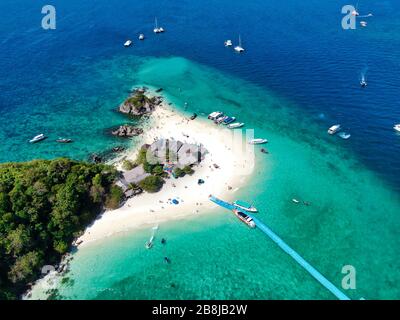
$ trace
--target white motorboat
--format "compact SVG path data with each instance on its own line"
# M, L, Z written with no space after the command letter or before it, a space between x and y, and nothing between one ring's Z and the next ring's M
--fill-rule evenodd
M132 45L132 41L131 40L127 40L124 44L125 47L130 47Z
M233 201L233 205L238 208L246 211L255 213L258 212L257 208L252 205L248 203L243 201L238 200L234 202Z
M144 40L145 38L144 34L140 34L139 36L139 40Z
M335 125L334 125L329 128L328 131L329 134L333 135L339 131L341 130L341 125L339 124Z
M245 50L242 46L241 40L241 36L239 34L239 45L234 48L235 51L239 53L241 53L245 51Z
M268 140L267 139L263 139L257 138L259 139L253 139L249 141L249 144L255 145L268 143Z
M231 40L227 40L224 42L224 46L227 47L229 47L233 45L232 41Z
M365 21L360 21L361 28L362 27L366 27L367 26L367 22Z
M44 134L40 134L34 137L30 140L28 141L31 143L35 143L43 140L47 138Z
M229 124L227 127L227 128L232 129L239 128L244 126L244 123L232 123L234 124Z
M212 112L212 113L208 115L208 119L213 120L215 120L225 115L221 112L217 111L216 112Z
M395 131L400 132L400 124L395 124L397 125L393 125L395 126L393 127Z
M341 132L337 135L340 135L338 136L345 140L349 139L351 136L351 134L345 132Z

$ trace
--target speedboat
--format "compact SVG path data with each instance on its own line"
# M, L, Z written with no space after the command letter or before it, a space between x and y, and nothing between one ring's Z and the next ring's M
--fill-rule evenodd
M232 129L239 128L244 126L244 123L231 123L233 124L229 124L227 127L227 128Z
M360 21L361 28L362 27L366 27L367 26L367 22L365 21Z
M246 211L255 213L259 211L252 205L243 201L240 201L238 200L233 203L234 206L240 209L242 209Z
M40 134L34 137L30 140L28 141L31 143L35 143L43 140L47 138L44 134Z
M227 116L222 116L220 117L215 120L214 121L215 124L220 124L228 118L230 117Z
M341 132L337 135L340 137L345 140L349 139L351 136L352 135L345 132Z
M229 47L233 45L231 40L226 40L224 43L225 47Z
M255 228L256 226L255 222L253 220L250 216L243 212L237 209L233 209L234 214L243 222L249 226L251 228Z
M145 38L144 34L140 34L139 36L139 40L144 40Z
M234 48L235 51L239 53L241 53L245 51L245 50L242 46L241 42L241 38L239 35L239 45Z
M333 135L339 131L341 130L341 125L339 124L335 125L334 125L329 128L328 131L329 134Z
M220 117L224 115L222 112L216 111L217 112L212 112L212 113L208 115L208 119L213 120L215 120Z
M56 140L56 142L61 143L71 143L72 141L72 139L71 139L60 138Z
M222 123L225 125L227 125L235 121L237 119L234 117L226 117L228 118L224 119Z
M253 139L249 141L249 144L256 145L260 144L264 144L268 142L268 140L266 139Z
M395 124L397 125L393 125L395 126L393 127L395 131L400 132L400 124Z
M130 47L132 45L132 41L131 40L127 40L124 44L125 47Z

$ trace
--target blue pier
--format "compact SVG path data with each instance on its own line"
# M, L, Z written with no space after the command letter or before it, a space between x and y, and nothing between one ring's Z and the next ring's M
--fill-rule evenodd
M332 283L310 264L303 258L293 249L288 245L277 235L268 227L262 222L253 216L248 214L253 220L258 228L263 232L281 248L285 252L289 255L300 265L308 272L322 285L339 299L342 300L351 300L343 293ZM231 210L235 208L232 204L219 199L213 196L210 196L209 200L226 209Z

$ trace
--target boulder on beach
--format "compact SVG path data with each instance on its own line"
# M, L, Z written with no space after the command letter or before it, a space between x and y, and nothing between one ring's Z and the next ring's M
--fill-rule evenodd
M132 137L140 135L143 133L143 129L128 125L123 125L121 126L115 130L112 131L112 135L120 137Z
M137 89L134 94L124 101L119 107L119 111L122 113L131 115L136 116L141 116L150 113L154 111L156 107L162 103L162 97L149 97L145 95L145 91Z

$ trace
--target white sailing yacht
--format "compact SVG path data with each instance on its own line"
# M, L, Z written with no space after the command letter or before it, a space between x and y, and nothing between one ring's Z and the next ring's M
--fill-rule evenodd
M155 28L153 29L154 33L160 33L164 32L164 29L162 27L158 27L158 21L156 17L155 20Z
M235 51L239 53L241 53L245 51L245 50L242 46L241 41L241 37L239 34L239 45L234 48Z

